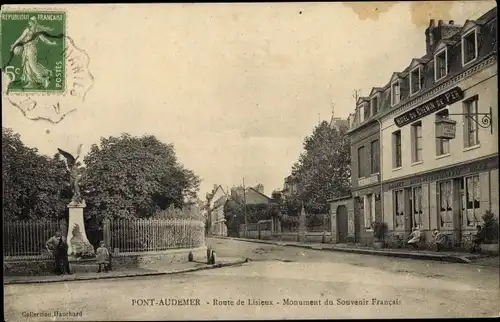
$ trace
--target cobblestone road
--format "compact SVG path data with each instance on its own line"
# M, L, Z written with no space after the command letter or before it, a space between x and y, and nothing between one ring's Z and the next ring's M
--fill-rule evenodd
M202 271L179 275L30 285L6 285L4 298L5 317L6 321L79 320L151 320L305 318L380 318L403 317L454 317L499 316L499 268L475 265L446 263L312 250L227 240L208 239L208 243L215 248L219 256L251 258L251 262L241 266ZM199 300L199 305L172 306L172 298L182 305L183 299ZM54 317L53 311L81 313L82 317ZM45 317L34 317L35 314L45 314ZM242 301L243 305L238 305L238 300Z

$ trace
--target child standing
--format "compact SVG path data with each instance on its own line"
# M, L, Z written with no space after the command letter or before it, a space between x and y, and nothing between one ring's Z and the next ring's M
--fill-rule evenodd
M108 272L110 260L110 255L108 250L105 246L105 245L104 241L101 241L99 247L96 252L96 256L97 262L99 266L98 272L99 274L102 270L103 265L105 270L103 271Z

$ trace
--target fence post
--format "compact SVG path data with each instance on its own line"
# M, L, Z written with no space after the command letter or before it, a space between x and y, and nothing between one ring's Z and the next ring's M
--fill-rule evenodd
M60 221L60 227L59 227L61 232L63 236L67 236L67 226L66 219L65 221L64 219Z
M103 226L103 239L106 246L107 247L110 249L111 249L111 236L110 221L108 218L104 218L102 222Z

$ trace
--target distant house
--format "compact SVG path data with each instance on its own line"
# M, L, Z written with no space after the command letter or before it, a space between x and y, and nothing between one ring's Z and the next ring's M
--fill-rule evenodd
M282 192L282 196L285 201L295 194L298 193L298 181L296 177L292 174L284 179L284 184Z
M240 203L244 203L248 205L257 204L267 204L273 202L274 200L264 194L264 187L261 183L254 187L247 187L245 190L242 186L238 187L231 188L231 198L235 201Z
M227 236L227 230L226 221L224 217L224 207L229 197L228 195L220 185L214 185L214 189L207 196L208 205L207 208L207 224L208 234L212 235L221 236Z

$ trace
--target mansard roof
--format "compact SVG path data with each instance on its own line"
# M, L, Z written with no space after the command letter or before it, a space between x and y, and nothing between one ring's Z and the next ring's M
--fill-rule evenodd
M357 101L357 105L358 105L369 100L369 98L367 97L359 97Z
M456 44L457 42L456 40L442 39L436 45L433 51L433 53L434 55L443 49L443 48L452 46Z
M374 95L375 93L379 92L383 92L384 90L384 88L378 87L373 87L369 95L370 97Z

